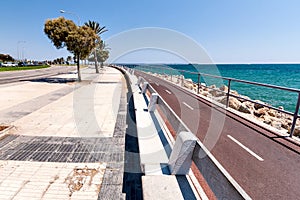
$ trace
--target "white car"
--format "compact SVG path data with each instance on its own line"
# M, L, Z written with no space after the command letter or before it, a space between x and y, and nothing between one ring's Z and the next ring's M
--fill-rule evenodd
M8 62L6 63L2 63L2 66L5 67L13 67L18 65L16 63Z

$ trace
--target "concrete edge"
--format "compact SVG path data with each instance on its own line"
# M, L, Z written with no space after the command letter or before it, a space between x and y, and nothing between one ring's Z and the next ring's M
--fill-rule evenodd
M17 128L13 125L7 125L4 124L0 126L7 126L7 128L6 128L1 131L0 132L0 140L4 138L5 137L10 134L11 133L9 133L11 129L15 129Z
M196 178L191 170L190 171L188 175L186 175L189 184L191 188L196 199L208 199L200 184ZM154 111L156 112L154 112L157 119L161 128L162 128L163 132L166 137L172 149L175 143L175 140L171 134L169 130L157 110ZM129 79L131 84L133 84L132 79L131 81L130 75L126 70L120 69L123 70L125 72ZM167 176L165 175L147 175L150 176ZM149 100L148 96L146 94L146 96L148 99ZM172 175L166 175L169 176L174 176ZM172 109L171 111L173 112ZM147 176L146 174L145 176ZM143 165L142 166L143 168Z

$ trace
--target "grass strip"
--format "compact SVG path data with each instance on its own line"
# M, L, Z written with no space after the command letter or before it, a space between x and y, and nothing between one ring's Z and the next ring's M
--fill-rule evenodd
M36 66L24 66L8 67L0 67L0 72L7 71L15 71L24 70L28 70L41 69L51 67L48 65L40 65Z

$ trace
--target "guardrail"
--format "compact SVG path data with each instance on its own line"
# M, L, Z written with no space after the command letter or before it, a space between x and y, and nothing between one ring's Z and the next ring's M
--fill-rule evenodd
M230 107L229 106L229 98L232 97L263 106L264 107L278 111L282 113L284 113L293 117L292 123L290 128L290 132L289 136L292 137L294 134L295 129L297 121L300 117L299 113L300 101L300 90L296 89L261 83L248 81L237 79L232 78L224 77L208 74L183 70L177 70L170 68L166 68L155 66L139 66L134 69L136 69L141 71L150 72L154 72L159 73L159 71L164 72L168 75L172 76L172 71L175 71L183 74L185 73L192 74L197 76L197 82L192 81L194 82L193 83L197 84L197 92L199 95L199 91L201 87L207 87L206 85L201 83L201 77L207 77L224 80L227 81L227 88L228 88L227 92L226 92L219 90L217 91L225 93L226 97L227 97L226 102L226 108ZM298 98L297 99L295 110L294 112L291 112L277 108L271 105L266 104L249 99L242 96L238 96L231 93L231 88L232 82L243 83L245 84L259 86L269 88L276 89L289 92L297 93ZM132 68L128 68L128 69L133 70ZM157 71L156 71L152 69L157 69ZM166 72L169 71L168 73Z
M217 199L252 199L239 185L214 157L206 148L198 138L196 144L191 154L191 160L186 161L181 165L187 165L186 162L194 161L195 164L207 183ZM192 133L186 125L182 121L162 98L157 94L155 90L143 77L139 77L138 81L138 85L142 88L142 93L150 96L149 111L154 111L155 107L159 109L159 114L164 116L162 117L167 120L171 127L167 127L172 129L177 135L180 133L187 132ZM132 68L129 73L133 74Z

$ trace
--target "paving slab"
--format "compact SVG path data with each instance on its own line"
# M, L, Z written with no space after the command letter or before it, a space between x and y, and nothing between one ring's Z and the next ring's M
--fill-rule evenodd
M5 161L0 161L0 200L9 199L87 199L97 199L98 195L106 168L106 163L62 163L40 162Z
M48 136L71 137L112 137L117 116L119 105L122 86L122 76L119 71L108 67L106 73L100 74L91 84L87 84L75 89L78 86L74 86L74 91L35 111L13 122L13 124L16 128L16 132L13 134L33 136ZM39 87L43 88L46 83L40 83ZM14 86L18 88L7 88L11 90L18 89L19 86ZM46 84L45 88L50 88L50 84ZM58 88L57 84L55 84L51 87ZM11 99L18 98L18 96L13 97L12 95Z
M126 199L122 192L124 165L126 119L126 86L122 75L117 69L109 68L96 75L93 68L87 68L82 71L83 83L64 84L39 81L33 83L39 86L47 85L50 89L46 92L37 94L35 98L21 101L15 101L15 104L4 109L5 113L2 117L8 116L19 109L21 114L10 117L11 123L16 127L7 134L0 139L0 199L100 199ZM19 87L23 84L7 84L11 91ZM73 74L61 75L53 78L73 78ZM21 112L26 106L26 112ZM0 89L6 87L2 85Z

